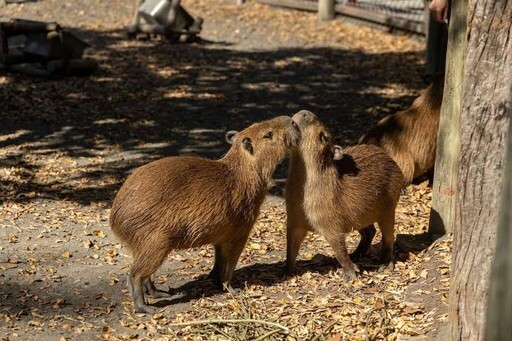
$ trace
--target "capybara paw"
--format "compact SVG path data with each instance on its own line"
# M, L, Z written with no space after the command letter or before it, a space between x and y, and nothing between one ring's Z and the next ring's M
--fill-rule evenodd
M138 313L143 313L152 314L156 313L157 309L157 308L145 304L143 305L137 305L135 308L135 312Z
M242 291L242 290L238 288L234 288L229 284L224 283L223 287L224 289L224 291L229 292L229 293L237 295L241 293Z
M172 296L172 294L168 291L158 289L155 291L153 291L149 293L149 297L150 296L154 298L167 298Z
M387 270L388 270L392 271L394 268L394 264L391 260L391 262L383 264L379 266L378 271L381 272Z
M356 272L353 270L350 269L346 270L340 270L342 271L341 275L344 280L345 281L349 282L356 278Z

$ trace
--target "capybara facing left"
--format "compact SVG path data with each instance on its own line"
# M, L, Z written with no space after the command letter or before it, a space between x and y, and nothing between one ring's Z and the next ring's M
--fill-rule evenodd
M131 250L133 261L128 277L128 285L133 299L136 312L153 313L156 309L145 302L144 292L157 297L161 292L154 287L150 277L159 267L171 250L195 247L213 243L215 250L215 263L210 275L216 284L229 286L235 266L245 245L271 181L271 177L277 165L283 160L291 146L297 143L300 133L296 125L290 117L281 116L254 124L232 137L232 146L224 157L218 160L195 157L169 157L152 162L137 169L125 182L114 199L110 217L111 228L120 241Z
M444 75L437 75L433 83L413 102L410 108L386 117L379 121L370 131L360 138L359 144L372 144L377 145L384 149L399 166L403 174L407 184L424 173L433 171L436 154L437 138L444 87Z
M333 144L332 137L323 123L311 112L303 110L292 116L302 133L297 148L292 148L291 159L286 186L287 238L286 274L293 274L295 262L301 243L309 231L320 232L332 248L337 259L342 266L344 279L353 279L358 268L349 258L346 245L346 235L352 231L358 231L362 238L354 253L355 257L362 256L368 251L376 231L373 223L377 222L382 233L382 247L381 260L384 266L392 266L395 210L405 180L398 166L381 148L371 145L358 145L343 149Z

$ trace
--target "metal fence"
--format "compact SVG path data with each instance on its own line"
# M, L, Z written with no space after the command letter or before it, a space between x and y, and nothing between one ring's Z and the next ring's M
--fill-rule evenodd
M368 21L387 26L422 34L426 33L425 14L425 0L336 0L335 11L340 14ZM273 5L313 11L317 11L318 5L317 0L257 0L260 2Z

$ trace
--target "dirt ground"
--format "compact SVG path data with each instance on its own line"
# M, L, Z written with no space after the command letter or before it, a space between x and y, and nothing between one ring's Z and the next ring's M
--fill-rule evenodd
M282 275L285 252L285 217L282 189L286 172L285 164L276 171L276 187L272 188L234 275L235 285L243 290L239 295L219 292L205 277L213 265L212 247L172 252L154 278L158 286L171 288L175 296L155 302L162 309L154 316L135 314L124 280L131 258L113 236L108 225L110 202L128 174L137 166L168 155L198 155L218 159L228 148L223 136L227 130L240 129L259 120L308 108L325 120L340 145L353 144L379 118L408 106L423 87L424 43L417 39L351 23L341 18L331 23L319 24L313 13L276 9L250 1L241 7L221 0L181 1L191 14L205 18L200 43L171 45L164 40L126 40L123 28L132 15L132 0L42 0L23 4L0 4L0 19L17 17L57 21L94 46L86 54L100 62L100 69L91 77L47 81L0 71L0 330L1 340L91 340L95 339L194 340L403 340L413 337L435 337L446 320L446 297L448 289L451 243L449 239L431 244L424 234L427 228L431 194L425 183L407 188L401 197L396 217L395 270L376 272L380 243L377 237L368 257L362 260L363 274L351 283L342 281L330 249L319 235L310 234L301 249L296 276L285 280ZM350 247L356 244L358 235L350 236Z

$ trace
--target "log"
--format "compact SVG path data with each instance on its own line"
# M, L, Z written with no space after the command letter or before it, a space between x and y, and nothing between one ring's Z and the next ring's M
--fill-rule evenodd
M5 66L10 66L16 64L29 63L37 61L38 59L30 55L18 53L14 54L4 54L0 55L0 64L2 64Z
M14 19L5 23L1 23L1 29L9 36L21 34L40 33L45 33L53 31L60 30L60 26L56 23L49 23L33 21L17 19Z
M24 63L22 64L16 64L9 67L8 70L24 74L31 76L46 78L50 79L55 77L55 75L47 70L41 68L36 66L36 65L28 63Z
M466 32L466 19L467 5L466 1L454 1L451 13L448 35L448 48L446 60L447 65L446 70L444 91L439 124L433 187L432 206L428 231L433 236L452 232L455 221L455 211L457 196L457 188L460 153L460 118L462 98L462 89L464 74L464 65L467 41Z

